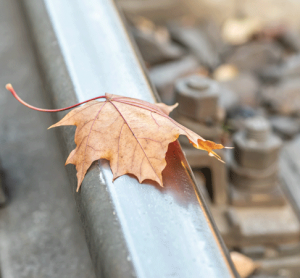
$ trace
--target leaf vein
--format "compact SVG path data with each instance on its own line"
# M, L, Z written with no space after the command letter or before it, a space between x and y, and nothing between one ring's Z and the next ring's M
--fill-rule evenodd
M153 171L157 177L159 179L160 179L157 174L153 167L152 163L149 160L145 152L145 151L141 145L141 144L135 135L133 131L124 117L120 111L112 101L109 101L115 108L119 113L130 130L135 138L139 144L143 152L145 157L147 158L148 162L150 165ZM144 161L144 158L143 159Z
M102 102L96 101L99 103L94 103L90 105L79 111L73 115L68 118L64 120L63 118L60 122L62 122L66 121L80 113L85 110L91 107L100 103ZM103 102L103 103L107 103L105 102L107 101ZM103 108L103 105L102 106Z
M153 112L151 112L151 115L153 119L158 126L159 128L160 126L155 119L153 115Z
M125 120L121 128L119 136L118 145L118 152L117 163L117 167L116 176L118 172L119 162L119 153L120 143L122 131L125 124Z
M93 124L91 126L88 136L86 143L84 154L82 166L81 175L83 175L85 160L86 153L86 149L88 145L88 141L91 133L91 131L96 120L98 116L102 110L103 108L107 103L106 101L101 107L97 113L97 114L94 119Z

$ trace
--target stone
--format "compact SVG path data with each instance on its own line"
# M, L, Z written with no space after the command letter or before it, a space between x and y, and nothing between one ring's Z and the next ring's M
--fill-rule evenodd
M276 64L282 61L283 54L283 50L280 45L273 42L253 42L237 47L233 53L226 59L226 63L234 64L239 70L243 71L247 71L258 72L264 67L268 65Z
M287 78L298 77L300 76L300 54L296 54L298 55L293 55L287 58L283 64L281 70L281 74L283 78Z
M245 106L239 105L234 108L228 111L227 116L227 123L228 129L232 131L236 131L244 129L247 119L254 117L259 115L259 112L253 108L249 106Z
M246 278L251 274L252 274L257 267L257 264L250 258L238 252L234 251L233 250L230 254L232 260L237 271L241 277L242 278Z
M252 258L257 259L263 258L266 251L266 248L262 245L255 245L251 246L246 246L242 248L241 247L241 252L247 256Z
M154 28L150 24L146 25L145 23L138 23L141 25L131 29L132 33L138 46L141 53L146 63L152 65L178 59L182 57L184 53L183 49L178 45L170 40L167 29L162 27L158 27L153 24Z
M276 85L270 85L263 88L261 94L261 100L264 105L268 107L271 111L285 115L300 115L300 80L297 78L288 78L283 80L283 81Z
M273 116L270 118L270 122L274 131L278 134L284 139L291 139L299 133L300 129L300 121L293 118L285 116L279 116L281 115L277 116Z
M187 13L187 8L185 4L180 0L142 0L144 1L136 0L130 0L132 1L124 0L116 0L117 4L121 7L128 19L134 15L142 16L150 19L156 22L164 22L171 19L182 16Z
M224 53L228 51L231 47L231 46L224 42L223 38L222 37L222 33L221 26L214 21L214 20L207 18L205 20L201 20L201 21L198 26L204 33L208 39L211 45L214 52L219 54L222 57Z
M282 34L279 38L279 41L285 46L291 50L296 52L300 52L300 32L293 28L287 28Z
M238 97L236 93L222 84L223 83L218 83L220 88L219 102L219 106L225 110L226 112L226 113L237 106L239 101L238 102Z
M257 114L257 111L251 107L247 106L237 106L236 108L231 110L228 114L228 118L241 118L245 119L253 117Z
M220 63L220 59L217 50L213 46L205 32L196 26L190 25L185 26L177 22L172 22L174 23L169 24L169 28L171 35L173 39L186 47L198 60L200 64L209 68L209 69L213 69Z
M220 82L224 82L229 81L236 78L239 74L239 72L236 66L229 64L221 64L213 73L213 77L216 81Z
M282 75L282 66L280 65L273 65L269 66L269 65L260 70L259 75L259 76L263 82L272 84L275 83L276 83L281 79Z
M263 69L260 73L261 78L265 81L270 83L274 83L289 78L296 78L300 76L300 54L296 54L298 55L292 55L288 57L284 60L282 64L269 66Z
M244 17L240 18L235 17L231 18L228 18L224 23L222 27L222 36L225 42L228 42L229 44L236 45L240 45L246 43L256 34L262 30L262 21L257 18L253 17Z
M287 32L287 26L281 22L271 22L273 23L264 24L260 33L256 35L256 39L269 41L273 41L280 40L280 38L285 34L283 33Z
M248 72L239 73L236 77L226 81L221 82L221 85L225 88L235 93L237 99L239 104L241 105L254 107L257 106L258 102L257 96L260 89L260 83L258 79L253 73Z

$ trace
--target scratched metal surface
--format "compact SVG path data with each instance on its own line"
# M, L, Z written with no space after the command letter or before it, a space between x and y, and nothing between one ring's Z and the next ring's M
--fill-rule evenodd
M170 145L167 157L168 165L163 174L165 188L149 183L139 184L135 177L123 176L112 182L112 174L107 161L99 161L92 166L83 183L81 191L75 196L84 226L91 255L98 277L212 277L238 277L234 269L202 198L196 187L188 165L178 143L176 142ZM36 19L29 19L40 51L40 60L46 76L47 85L52 93L55 106L73 104L74 99L82 101L108 92L141 99L151 102L155 102L155 95L123 24L122 20L113 2L108 0L75 0L71 1L51 0L44 0L46 10L53 27L55 39L40 30ZM37 1L25 0L25 6L29 15L46 20L37 10ZM75 145L70 142L71 134L69 129L62 129L68 151ZM76 186L74 167L68 165L73 191ZM64 66L69 80L62 80L57 74ZM55 61L55 65L51 65L51 58Z

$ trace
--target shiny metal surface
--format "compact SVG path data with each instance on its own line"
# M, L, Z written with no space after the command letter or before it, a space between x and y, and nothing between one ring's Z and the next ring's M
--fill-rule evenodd
M68 1L50 0L45 0L46 5L51 19L72 80L74 83L75 91L79 101L87 99L91 97L95 97L106 92L142 99L148 101L153 102L153 97L148 83L143 72L140 67L138 59L132 50L132 46L129 42L129 38L112 1L92 0L87 1L79 0Z
M122 176L112 183L112 174L107 161L100 161L92 166L83 182L81 191L75 196L85 229L92 259L96 270L97 277L181 277L193 278L204 277L217 278L238 277L235 271L208 211L199 192L196 187L189 167L178 143L176 142L170 145L166 158L168 165L163 174L165 187L161 188L151 182L140 184L134 177ZM38 46L45 74L52 77L46 79L53 94L55 106L62 106L71 102L74 95L77 101L82 101L108 92L141 99L151 102L155 102L155 95L137 56L118 12L112 1L106 0L74 0L70 1L52 0L44 0L47 12L52 24L61 54L55 54L55 65L51 65L51 49L57 47L56 42L47 40L47 36L37 27L38 23L31 19ZM60 80L58 73L60 69L59 55L63 58L73 89L64 84L70 81ZM26 9L36 10L35 1L27 0ZM75 171L70 170L72 185L75 189ZM64 136L70 138L70 131L63 130ZM29 11L28 14L38 16L36 12ZM71 144L67 144L68 151L71 151Z

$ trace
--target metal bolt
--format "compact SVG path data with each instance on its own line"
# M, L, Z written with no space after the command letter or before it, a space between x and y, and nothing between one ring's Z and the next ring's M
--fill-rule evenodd
M209 80L204 79L195 78L188 80L187 85L190 88L196 90L200 91L198 92L204 91L208 89L209 89L210 85L208 81Z
M271 130L270 124L269 124L268 120L262 117L254 117L256 118L252 118L246 121L246 135L247 139L252 140L254 140L258 142L266 142L270 134Z
M178 113L182 115L190 118L194 120L202 122L209 118L217 119L218 101L220 88L216 82L206 77L201 76L197 75L192 76L186 77L177 81L175 86L176 98L180 105L178 109Z

